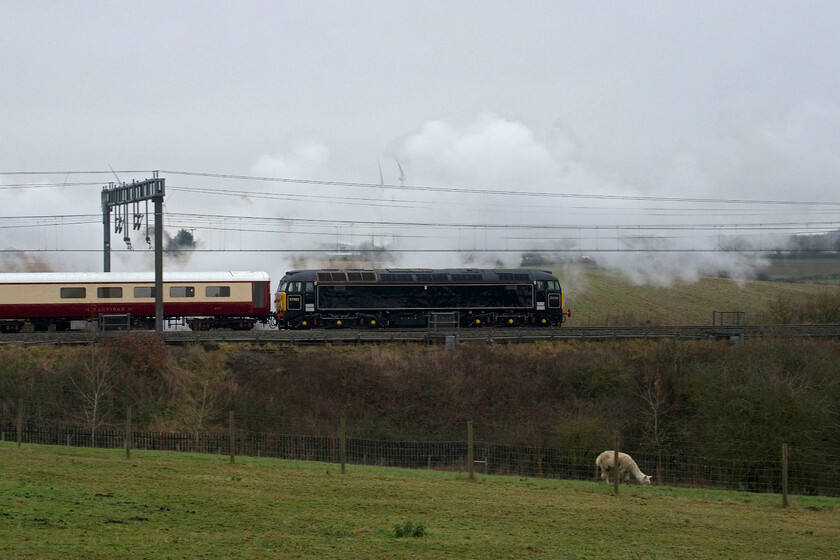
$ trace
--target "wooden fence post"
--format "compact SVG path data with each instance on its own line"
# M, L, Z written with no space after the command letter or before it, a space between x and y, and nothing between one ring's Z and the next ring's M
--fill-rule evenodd
M22 398L18 400L17 421L17 447L20 448L22 447L22 436L23 414L23 400Z
M340 428L339 449L341 468L341 474L344 475L345 473L346 457L347 450L346 445L346 417L342 416L340 420Z
M131 415L131 406L128 406L126 412L126 422L125 441L125 445L126 459L130 459L131 445L132 434Z
M782 481L781 479L782 486L782 503L783 507L788 507L788 447L787 443L782 443Z
M618 496L619 490L619 434L617 431L615 435L614 456L613 468L614 482L614 494Z
M467 421L467 465L469 480L475 480L474 455L473 425L473 421Z
M229 414L230 440L230 463L233 464L235 463L235 448L236 444L235 431L235 421L234 412L232 409Z

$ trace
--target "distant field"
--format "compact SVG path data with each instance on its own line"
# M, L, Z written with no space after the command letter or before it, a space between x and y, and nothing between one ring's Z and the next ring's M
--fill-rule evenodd
M794 497L790 508L780 507L780 496L658 487L623 486L617 498L607 484L483 476L471 483L464 474L348 466L348 474L342 476L338 465L240 457L234 466L224 457L135 451L128 461L122 451L82 449L26 445L21 451L9 443L0 443L0 557L21 559L112 558L267 558L438 559L557 558L618 559L663 558L704 559L708 558L771 559L836 557L840 533L839 499Z
M583 326L604 325L706 325L712 323L714 311L744 311L748 324L770 323L769 305L778 299L805 298L830 290L840 290L837 286L823 286L814 284L761 281L750 281L741 285L729 279L704 278L695 283L676 282L668 287L632 284L627 278L617 273L594 268L576 269L572 271L562 269L556 270L566 295L566 305L573 310L569 325Z
M840 281L840 258L812 258L810 259L781 259L771 260L767 266L759 271L760 275L768 280L777 281L804 282L827 284L837 286Z

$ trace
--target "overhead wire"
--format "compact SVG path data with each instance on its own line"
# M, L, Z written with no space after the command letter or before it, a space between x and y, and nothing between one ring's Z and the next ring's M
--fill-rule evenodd
M566 239L561 232L621 232L714 231L731 233L757 231L764 233L812 233L840 228L840 220L810 218L836 216L840 201L764 200L567 193L449 187L363 183L177 171L156 171L161 174L189 177L319 186L385 190L397 192L429 192L438 195L459 195L514 196L567 201L556 209L544 204L537 205L479 204L446 200L446 206L462 205L478 211L498 207L506 211L505 218L508 222L513 214L527 212L532 221L525 223L492 223L485 212L483 223L459 221L305 218L166 212L166 222L171 226L235 232L323 236L334 233L323 228L343 228L342 237L367 238L370 230L390 230L387 235L393 238L437 239L446 238L439 230L522 230L522 234L505 236L510 240L551 240ZM346 204L370 207L406 208L412 210L440 205L441 201L413 199L391 200L373 197L290 192L271 192L180 185L168 187L171 191L232 197L319 203L324 204ZM683 219L676 223L602 225L570 222L568 218L597 215L601 217L641 214L646 217L675 218L707 218L709 213L730 218L755 218L754 222L742 221L722 224L704 222L690 223ZM102 223L99 213L57 216L0 216L0 229L79 225ZM64 182L23 182L0 185L1 190L103 186L101 182L67 182L68 176L88 174L117 174L112 170L91 171L0 172L2 176L64 175ZM771 218L777 214L760 209L797 207L797 221L779 221ZM565 223L535 223L532 219L542 213L562 210ZM568 204L573 198L593 202L639 202L643 205L618 205ZM540 232L540 236L534 238L523 236L529 231ZM120 174L152 173L152 171L124 171ZM670 206L674 204L689 205L690 209ZM407 228L424 232L400 232Z
M0 171L0 176L66 175L97 175L121 173L126 174L148 174L152 173L191 177L198 177L231 180L308 185L337 186L356 188L445 193L556 198L575 198L597 200L656 201L691 203L778 205L787 206L812 206L816 205L840 207L840 201L776 200L738 199L707 197L685 197L591 193L571 193L501 189L453 187L443 187L424 185L370 183L313 179L276 177L170 170L110 170L69 171ZM53 183L57 188L65 183Z

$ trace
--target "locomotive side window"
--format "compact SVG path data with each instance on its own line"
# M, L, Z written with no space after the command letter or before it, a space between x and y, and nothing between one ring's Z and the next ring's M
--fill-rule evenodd
M123 287L97 287L97 298L103 299L118 298L123 298Z
M230 286L205 286L205 296L209 298L210 297L230 297Z
M155 298L155 287L134 287L134 298Z
M86 296L86 288L82 287L64 287L60 289L60 297L63 299L84 299Z
M192 286L170 286L170 297L175 298L190 298L195 297L195 288Z
M305 282L304 285L304 289L305 293L310 294L314 294L315 290L315 286L313 282Z

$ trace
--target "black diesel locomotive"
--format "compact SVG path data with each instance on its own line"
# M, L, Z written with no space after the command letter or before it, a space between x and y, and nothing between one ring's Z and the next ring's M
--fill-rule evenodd
M288 271L280 282L275 298L278 328L375 327L427 327L431 313L456 313L461 326L558 326L571 314L564 307L564 295L558 279L548 271L528 269L400 269L366 270L349 269Z

